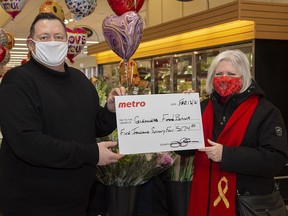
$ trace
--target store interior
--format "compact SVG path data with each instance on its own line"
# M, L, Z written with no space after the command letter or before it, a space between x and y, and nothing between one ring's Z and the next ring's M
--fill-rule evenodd
M283 97L288 78L286 64L288 56L288 0L253 0L249 1L241 0L195 0L191 1L169 0L146 0L139 12L143 20L144 28L141 42L131 59L135 62L140 79L149 83L145 90L147 94L161 94L180 93L186 90L196 90L204 99L207 95L205 89L207 70L215 56L225 49L240 49L245 53L250 62L252 76L260 85L263 89L267 98L281 110L287 129L288 127L288 114L286 101ZM94 12L78 21L68 22L68 27L73 28L77 26L87 26L94 30L93 36L87 38L88 44L74 57L74 62L66 61L68 65L79 69L90 79L100 76L112 84L118 82L120 77L119 66L122 59L111 50L105 40L102 30L102 23L105 18L113 13L107 2L103 0L98 0L97 5ZM0 28L10 32L14 35L17 44L21 44L20 49L26 42L20 39L25 39L33 16L39 12L39 8L43 0L27 0L24 8L14 20L0 7ZM275 178L280 185L282 195L288 206L288 163L284 170ZM63 8L65 17L68 21L73 15L67 8L64 0L58 0L59 5ZM18 46L11 50L11 63L6 67L13 67L22 64L19 60L12 64L13 51L17 52ZM27 58L27 50L20 59Z

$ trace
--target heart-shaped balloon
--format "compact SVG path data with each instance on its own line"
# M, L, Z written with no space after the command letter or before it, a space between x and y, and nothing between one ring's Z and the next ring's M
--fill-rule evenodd
M15 41L14 37L11 33L7 32L6 31L6 35L8 39L7 44L4 46L10 50L14 47L15 43Z
M77 56L83 49L86 43L87 35L86 29L78 27L73 29L67 28L66 29L68 37L68 47L67 58L71 61L69 62L74 63L73 58Z
M65 0L66 5L71 12L72 13L74 14L74 18L77 20L79 20L86 16L90 15L94 11L97 4L97 1L95 0Z
M143 5L145 0L108 0L108 2L112 10L119 16L120 16L125 13L129 11L139 12Z
M64 16L64 12L62 8L56 1L52 0L47 0L41 4L39 9L39 13L52 13L57 16L60 20L64 21L65 17Z
M5 31L4 30L0 28L0 45L6 46L8 42L8 37Z
M140 43L142 38L143 28L143 22L141 16L137 13L133 11L129 11L120 16L115 15L111 15L105 18L102 24L103 34L107 43L112 50L120 57L127 62L137 49Z
M13 19L21 12L24 6L26 1L24 0L0 0L1 7L9 14L12 18Z
M3 66L7 64L10 60L10 51L5 47L1 45L0 46L0 66Z

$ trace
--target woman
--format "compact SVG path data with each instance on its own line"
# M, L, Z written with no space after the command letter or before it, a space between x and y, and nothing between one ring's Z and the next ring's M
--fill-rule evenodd
M205 138L205 147L195 152L194 172L189 209L189 216L230 216L237 215L236 197L237 193L254 195L269 194L274 190L274 177L285 165L288 161L287 132L280 111L265 99L263 92L250 75L250 69L249 62L244 53L238 50L228 50L219 54L212 63L208 71L206 90L210 97L201 103L204 136ZM194 152L189 151L189 154Z

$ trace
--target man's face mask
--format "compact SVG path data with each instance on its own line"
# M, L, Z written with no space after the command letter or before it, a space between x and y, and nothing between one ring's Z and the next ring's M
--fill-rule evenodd
M68 48L68 44L67 42L55 41L44 42L34 41L33 39L29 39L34 42L36 47L35 54L32 50L32 56L39 62L49 66L58 66L62 64L65 60L67 54Z

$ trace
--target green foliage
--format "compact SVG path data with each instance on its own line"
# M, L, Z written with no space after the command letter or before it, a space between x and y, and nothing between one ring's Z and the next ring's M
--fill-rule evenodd
M178 155L175 158L175 159L173 164L169 170L171 173L171 181L181 181L179 182L191 181L193 176L193 168L194 156L186 157Z

